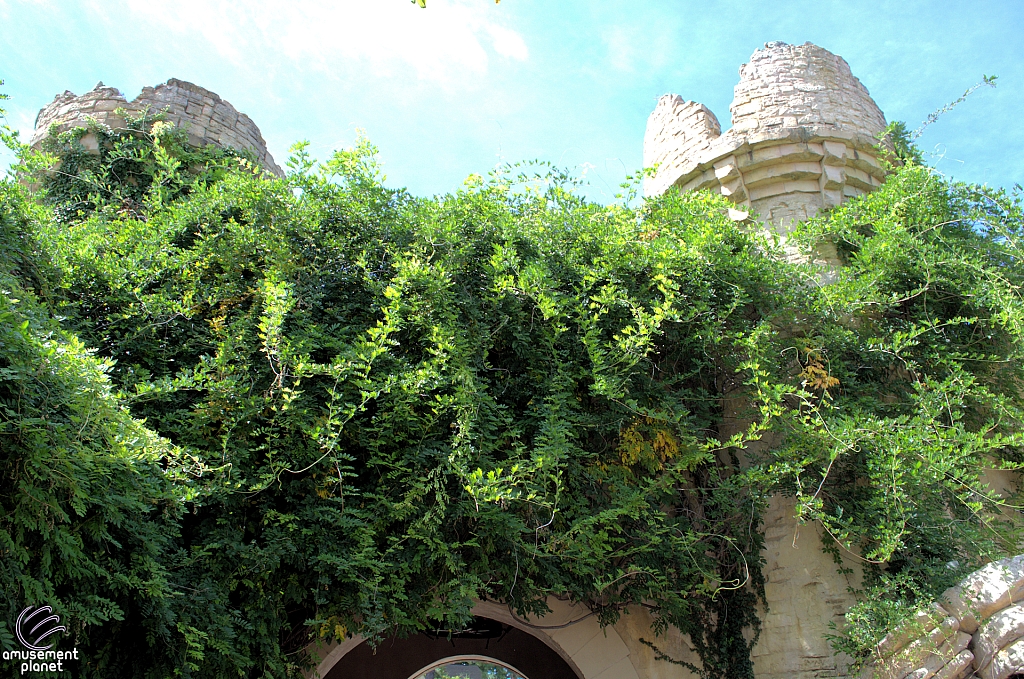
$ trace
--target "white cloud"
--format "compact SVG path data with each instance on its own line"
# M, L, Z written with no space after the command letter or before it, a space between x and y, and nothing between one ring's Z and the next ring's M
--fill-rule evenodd
M605 38L609 62L614 69L621 72L630 72L634 70L638 51L635 44L637 36L624 30L618 26L614 26L606 33Z
M501 23L501 9L481 0L432 0L424 10L406 0L292 0L286 3L272 0L174 0L93 0L91 9L113 23L143 22L148 28L171 32L190 41L183 49L209 51L212 55L241 65L284 56L293 66L331 71L350 69L354 62L379 74L411 69L421 78L445 82L487 72L489 51L516 60L528 59L528 48L519 33Z
M528 55L528 50L526 45L522 38L517 32L496 24L488 24L486 28L493 41L493 47L498 54L522 61L527 59Z
M607 50L607 60L613 70L624 73L647 72L657 71L665 66L668 55L676 51L678 38L672 25L651 17L643 17L643 24L623 25L616 25L606 30L602 36Z

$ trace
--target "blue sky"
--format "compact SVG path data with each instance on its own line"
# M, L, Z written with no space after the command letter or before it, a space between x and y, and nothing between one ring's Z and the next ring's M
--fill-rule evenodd
M307 138L318 157L351 144L361 128L379 148L389 184L423 195L452 191L471 173L485 173L500 161L542 159L586 174L591 198L610 201L626 173L640 169L645 122L660 95L672 92L708 105L726 128L739 66L767 41L814 42L844 57L890 119L906 120L912 128L987 74L999 75L997 89L984 88L928 129L919 142L939 170L959 179L1008 187L1024 180L1024 3L1020 1L927 2L611 0L432 0L425 11L405 0L0 0L0 77L6 80L8 120L28 135L38 109L66 88L80 95L102 80L133 98L144 87L176 77L208 87L251 116L282 166L292 142Z

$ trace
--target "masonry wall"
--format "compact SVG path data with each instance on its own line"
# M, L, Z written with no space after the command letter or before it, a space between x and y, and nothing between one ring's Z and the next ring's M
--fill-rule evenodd
M813 44L793 45L773 41L753 54L749 62L740 68L740 82L734 87L734 99L730 108L734 133L748 133L758 130L788 127L821 127L873 135L885 127L884 116L863 85L852 73L850 67L843 58Z
M722 134L718 119L705 105L690 101L685 101L677 94L666 94L660 98L649 120L644 141L644 167L680 167L690 158L696 157L710 149L713 141Z
M129 103L117 88L107 87L100 82L91 92L78 96L69 91L60 94L38 113L31 144L37 147L48 135L52 125L56 124L58 131L85 126L90 118L115 129L125 128L125 120L114 112L117 108L124 108L135 116L146 110L153 114L165 111L166 120L188 132L190 143L196 146L211 144L224 148L251 151L264 167L280 177L284 174L269 152L257 126L248 116L238 111L228 102L213 92L188 82L172 78L162 85L144 88L138 97Z

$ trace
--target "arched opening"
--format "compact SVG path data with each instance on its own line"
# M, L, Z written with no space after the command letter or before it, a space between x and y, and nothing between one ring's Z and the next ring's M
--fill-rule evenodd
M468 628L451 634L440 630L435 634L418 634L403 639L395 638L386 640L373 649L365 641L344 654L331 668L323 679L421 679L423 675L439 667L460 662L482 662L511 671L523 679L582 679L561 656L539 639L525 632L495 620L477 616ZM494 679L507 679L499 673ZM467 679L472 679L472 674L463 674Z

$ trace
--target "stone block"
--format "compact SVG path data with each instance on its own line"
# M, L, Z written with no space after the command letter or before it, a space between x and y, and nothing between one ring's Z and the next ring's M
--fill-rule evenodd
M706 189L714 189L719 183L713 172L702 172L691 178L688 176L680 179L680 191L688 191Z
M959 618L963 630L972 633L978 629L980 622L1019 599L1024 591L1024 554L991 563L967 577L962 583L947 590L942 597L944 607Z
M844 168L836 166L824 165L821 180L822 188L826 190L837 190L842 188L846 182L847 178L847 174Z
M218 106L214 111L212 118L216 122L228 128L233 127L237 120L237 116L228 111L222 106Z
M867 192L874 188L871 176L867 173L853 166L845 166L846 182L855 186Z
M824 154L820 144L804 142L788 143L771 143L777 139L758 139L752 142L754 146L748 163L741 163L741 169L748 170L765 165L784 163L815 161L820 161ZM789 131L783 131L786 136ZM764 143L763 147L760 143Z
M999 650L1020 638L1024 635L1024 605L1015 605L998 612L980 626L974 636L974 669L982 669L989 663Z
M952 658L967 646L971 636L957 631L957 620L949 616L926 635L910 643L891 656L878 661L875 666L876 676L880 679L900 679L924 666L931 656ZM931 672L933 673L946 664L945 660Z
M1004 679L1016 673L1024 671L1024 640L1020 640L997 652L990 662L976 673L982 679Z
M934 675L932 679L961 679L970 671L973 655L971 651L965 649L961 651Z
M109 128L114 129L126 129L127 125L125 119L122 117L114 115L110 115L105 118L104 122Z
M830 140L822 141L822 145L825 152L823 162L829 165L846 165L847 153L848 148L845 143Z
M823 190L822 192L823 208L832 208L841 204L844 198L842 190Z
M99 153L99 143L96 134L91 132L80 137L79 143L90 153Z
M738 106L731 107L732 114L737 117L757 114L761 108L756 101L751 101L753 102L744 103Z
M94 104L93 102L87 102L75 101L64 104L58 108L53 117L55 119L59 119L66 116L70 116L82 111L91 110Z
M929 679L946 664L945 660L939 655L930 655L919 668L907 674L903 679Z
M747 171L743 176L743 181L750 189L764 184L782 181L812 179L817 179L822 173L822 168L818 162L787 162L770 165Z
M738 178L740 174L735 157L730 157L714 163L715 175L718 180L723 181L732 178Z
M734 181L721 184L720 190L721 194L727 197L734 202L738 203L747 199L747 192L742 182L738 178Z
M744 119L737 121L732 128L736 133L749 132L758 129L759 125L758 120L751 118L744 118Z
M128 103L124 100L106 99L97 101L94 107L93 111L113 111L120 107L126 107Z

